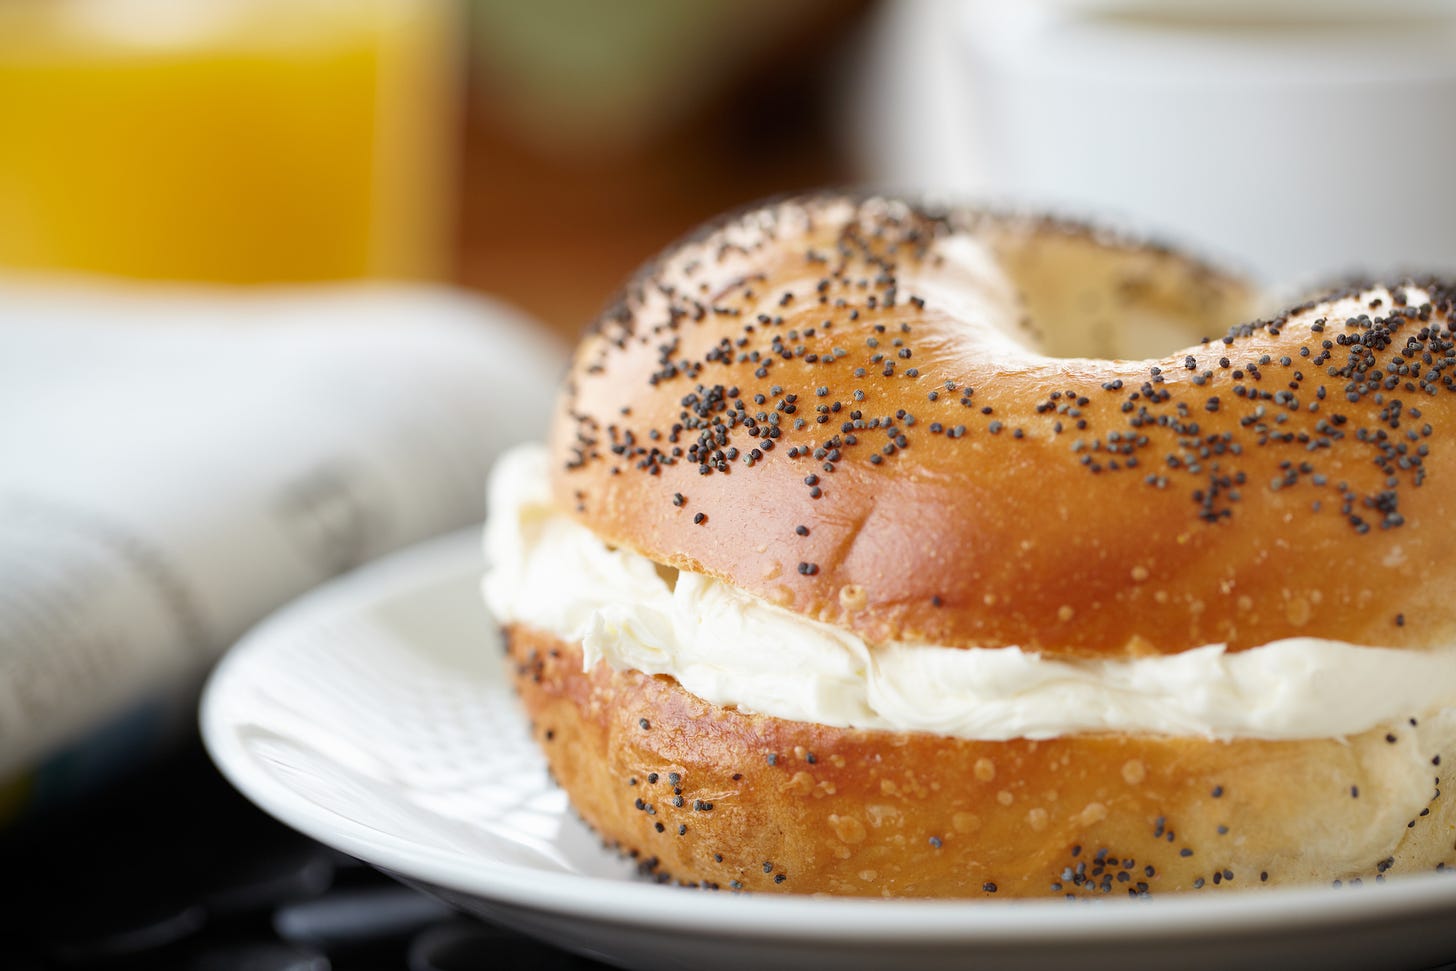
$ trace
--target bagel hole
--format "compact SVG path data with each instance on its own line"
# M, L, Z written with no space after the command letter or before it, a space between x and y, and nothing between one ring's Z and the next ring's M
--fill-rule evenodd
M1187 258L1153 248L1101 244L1088 235L1040 237L1036 245L1002 246L1000 256L1025 310L1020 328L1042 354L1059 358L1142 360L1165 357L1181 349L1224 336L1230 328L1255 316L1256 295L1248 285Z
M1140 360L1159 358L1223 335L1229 328L1246 317L1224 296L1200 298L1194 293L1174 294L1132 276L1082 288L1072 299L1045 296L1045 292L1028 294L1026 299L1029 312L1027 326L1042 353L1057 358Z
M676 568L664 564L654 563L654 567L658 575L663 581L670 592L674 592L680 571Z

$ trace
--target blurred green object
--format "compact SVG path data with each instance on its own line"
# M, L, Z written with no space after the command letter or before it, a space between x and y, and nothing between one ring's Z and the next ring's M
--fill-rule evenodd
M547 0L525 4L513 0L476 0L472 8L476 70L484 94L517 131L540 149L568 153L586 147L613 152L627 151L684 117L739 76L745 65L795 28L821 14L829 0L755 0L684 2L673 0L624 0L607 4L594 0Z

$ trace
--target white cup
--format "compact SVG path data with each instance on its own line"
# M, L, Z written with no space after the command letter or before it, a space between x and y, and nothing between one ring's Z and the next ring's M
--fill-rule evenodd
M1449 3L1129 3L943 5L913 1L899 6L886 26L862 108L869 113L859 152L873 181L1106 218L1171 238L1270 281L1309 282L1351 272L1456 271L1456 7Z

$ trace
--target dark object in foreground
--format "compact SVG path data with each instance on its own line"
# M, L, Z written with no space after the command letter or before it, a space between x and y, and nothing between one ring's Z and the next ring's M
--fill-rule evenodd
M80 807L0 837L0 866L21 893L6 918L12 929L0 954L0 967L24 969L184 969L198 971L365 971L402 968L435 971L491 967L586 969L602 966L455 912L431 897L401 885L368 866L285 828L246 801L222 780L196 745Z

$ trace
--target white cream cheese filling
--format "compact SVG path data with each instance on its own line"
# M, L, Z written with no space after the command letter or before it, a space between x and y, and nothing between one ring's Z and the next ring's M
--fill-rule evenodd
M850 632L794 614L713 578L683 571L671 587L647 557L610 547L555 508L550 498L545 448L526 444L500 458L492 478L485 541L489 569L482 584L486 603L500 622L524 624L583 645L584 663L672 676L687 690L710 703L792 720L851 728L921 731L969 739L1047 738L1080 733L1111 732L1234 738L1291 739L1349 736L1401 718L1456 704L1456 647L1425 651L1360 646L1313 638L1290 638L1232 654L1216 643L1173 655L1132 659L1052 660L1016 648L962 649L907 643L869 644Z

